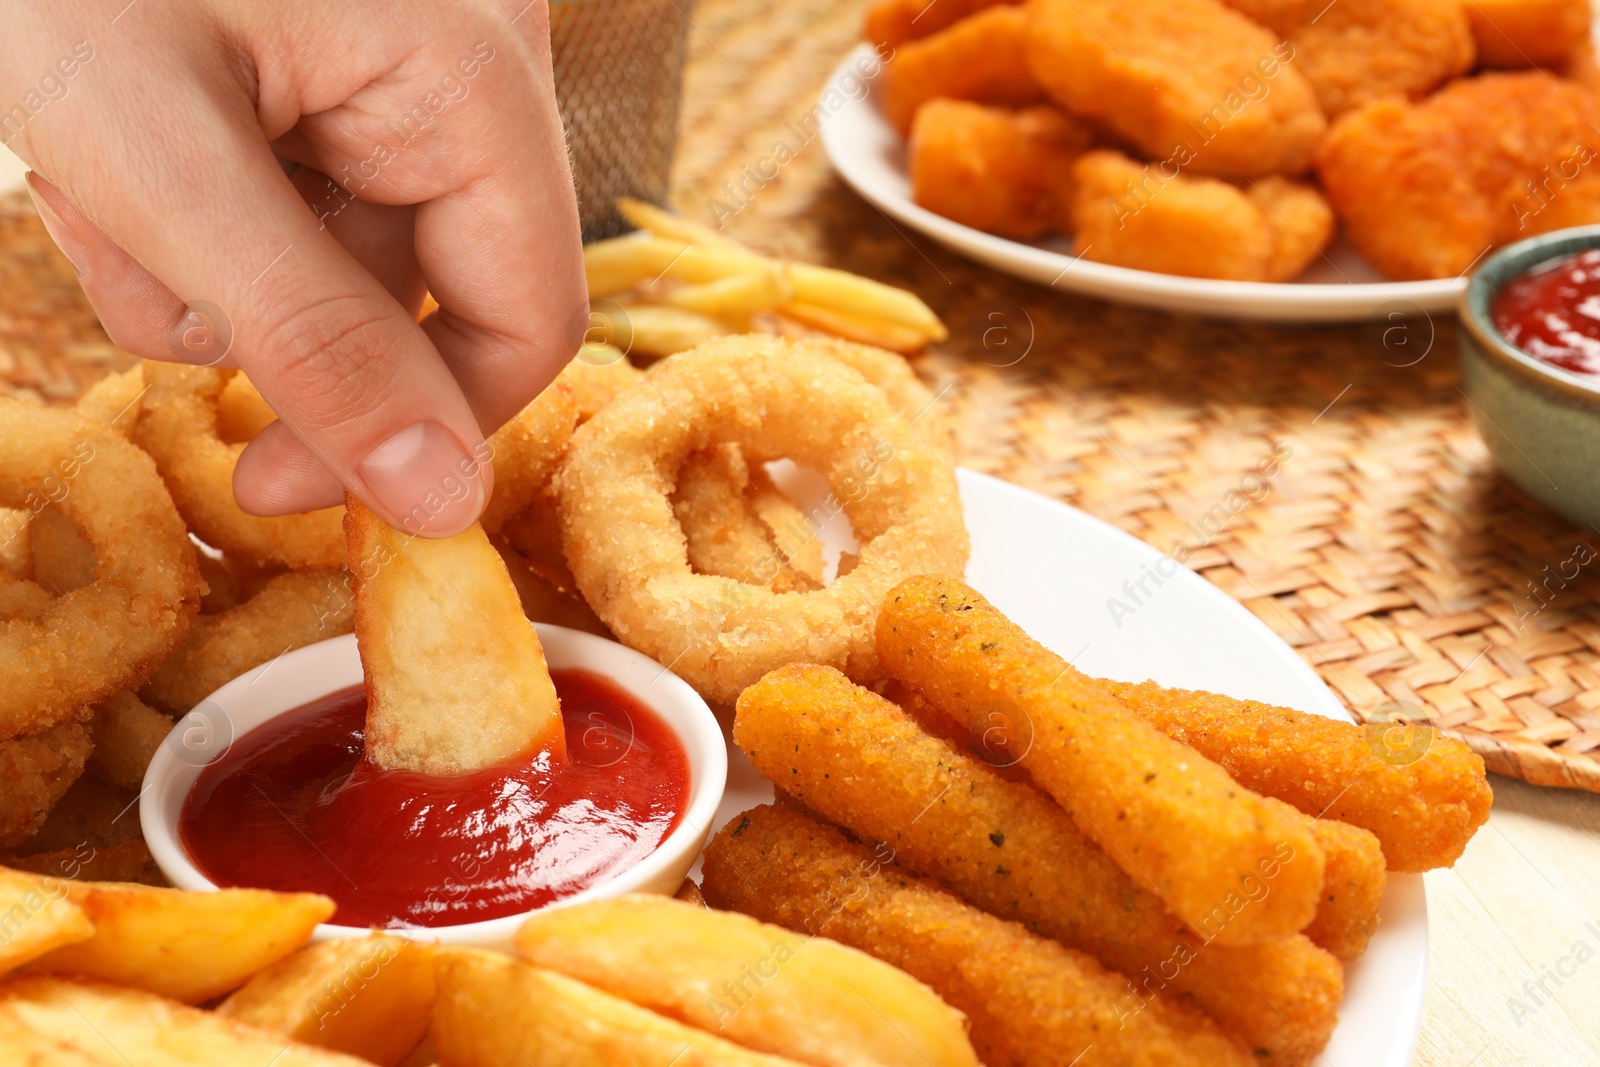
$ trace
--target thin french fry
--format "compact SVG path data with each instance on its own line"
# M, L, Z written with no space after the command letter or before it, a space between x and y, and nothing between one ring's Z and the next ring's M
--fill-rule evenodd
M659 305L634 305L625 307L607 320L608 342L629 353L651 358L665 357L686 350L713 338L736 332L734 326L711 317L679 308Z
M799 303L813 305L869 319L877 319L912 327L929 340L942 341L948 337L948 331L930 308L912 293L841 270L802 263L789 263L788 270Z
M640 230L648 231L657 236L691 244L721 246L748 251L744 246L728 237L657 206L631 197L622 197L617 200L617 207L628 222Z
M661 298L669 305L712 316L736 319L781 307L793 301L794 291L782 271L772 269L733 276L702 284L685 286L673 290Z
M780 314L810 328L848 340L871 345L903 354L915 353L926 347L929 339L925 334L911 327L879 319L872 319L836 310L803 303L791 303L781 309Z
M707 282L770 268L770 262L754 253L734 247L696 245L677 240L635 234L593 243L584 248L585 270L591 300L612 296L648 282L665 279L689 283Z

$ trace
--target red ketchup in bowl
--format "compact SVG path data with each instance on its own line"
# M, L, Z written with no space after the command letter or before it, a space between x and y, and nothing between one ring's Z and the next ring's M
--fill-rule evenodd
M1539 264L1507 284L1493 299L1490 310L1493 323L1507 341L1528 355L1569 372L1600 377L1600 248Z
M552 670L567 736L568 759L558 766L547 756L448 778L380 768L362 758L366 697L358 686L288 712L240 737L226 754L204 768L184 803L179 828L181 843L197 867L217 885L325 893L338 903L333 923L355 926L451 926L525 912L619 874L653 852L678 824L689 800L689 759L676 735L646 706L606 678L584 670Z

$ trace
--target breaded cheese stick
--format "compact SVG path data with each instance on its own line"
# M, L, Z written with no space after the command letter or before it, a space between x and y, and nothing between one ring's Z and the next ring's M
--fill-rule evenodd
M761 773L806 806L839 825L894 847L898 864L937 880L968 903L1085 952L1130 977L1140 997L1168 988L1187 995L1255 1052L1262 1064L1307 1064L1321 1049L1333 1029L1342 992L1342 969L1337 961L1300 936L1255 946L1211 946L1176 919L1157 898L1134 883L1052 800L1027 783L1008 781L987 764L925 730L910 714L831 668L797 663L772 672L740 694L733 736ZM1271 892L1270 880L1261 881L1259 892Z
M1240 1045L1197 1010L1158 996L1142 1002L1128 990L1126 981L1085 955L974 908L928 882L888 865L867 846L852 843L837 829L796 810L763 805L733 820L715 836L705 852L702 889L712 907L734 909L808 934L826 936L883 959L924 982L970 1018L972 1044L985 1064L1022 1067L1200 1065L1243 1065L1253 1061Z
M1332 820L1318 819L1312 825L1325 858L1324 887L1316 917L1303 933L1316 944L1342 960L1349 961L1362 956L1378 923L1378 910L1386 882L1386 869L1379 840L1369 831Z
M1158 896L1176 916L1216 944L1243 944L1284 938L1301 930L1313 919L1323 879L1323 859L1308 822L1236 783L1223 768L1151 727L1093 680L1031 638L972 589L956 579L926 576L910 579L891 590L880 611L875 635L883 668L979 736L998 718L1026 735L1016 739L1019 763L1134 880ZM1272 891L1254 901L1254 889L1270 872Z
M1296 710L1204 692L1165 688L1148 681L1138 684L1103 680L1102 684L1128 707L1158 729L1222 765L1243 786L1289 803L1312 816L1360 826L1378 836L1390 871L1413 873L1453 864L1489 814L1492 798L1482 759L1463 742L1425 726L1355 725Z

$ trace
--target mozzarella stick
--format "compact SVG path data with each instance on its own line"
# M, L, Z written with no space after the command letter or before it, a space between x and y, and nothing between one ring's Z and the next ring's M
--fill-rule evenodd
M926 983L970 1019L972 1044L985 1064L1024 1067L1151 1067L1176 1064L1243 1065L1253 1061L1243 1047L1197 1010L1159 996L1142 1001L1128 990L1126 981L1085 955L974 908L935 886L890 865L867 846L852 843L837 829L796 810L763 805L733 820L716 835L705 852L702 890L712 907L738 910L807 934L826 936L885 960Z
M1378 923L1378 911L1386 880L1384 857L1377 838L1367 830L1331 820L1315 820L1313 828L1325 858L1324 886L1316 917L1303 933L1314 942L1343 961L1354 960L1363 954Z
M1130 978L1136 995L1144 998L1164 988L1187 995L1250 1048L1264 1065L1309 1063L1330 1036L1343 990L1339 962L1300 936L1256 946L1210 946L1179 922L1156 897L1134 883L1053 801L1030 785L1005 779L989 765L926 731L910 714L829 667L796 664L771 672L739 696L733 738L763 775L818 814L863 836L893 846L898 864L939 881L970 904L1089 954ZM1271 892L1270 881L1262 880L1259 892Z
M1221 764L1241 785L1286 802L1311 815L1362 827L1378 836L1390 871L1413 873L1454 864L1477 829L1487 820L1492 798L1482 759L1463 742L1423 725L1373 724L1363 727L1296 710L1204 692L1165 688L1148 681L1140 684L1108 681L1101 683L1126 706L1161 731Z
M1304 928L1314 916L1323 879L1323 858L1308 821L1237 784L1222 767L1150 726L1094 681L1034 640L969 587L957 579L927 576L910 579L891 591L881 609L875 634L883 668L979 736L1008 730L1015 759L1135 881L1157 895L1183 921L1213 943L1238 945L1285 938ZM1271 892L1256 899L1255 889L1270 872Z

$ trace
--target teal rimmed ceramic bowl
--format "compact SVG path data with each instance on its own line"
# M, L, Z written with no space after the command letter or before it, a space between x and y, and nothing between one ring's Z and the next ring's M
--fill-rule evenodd
M1600 225L1555 231L1506 246L1489 256L1472 276L1459 304L1462 389L1472 408L1474 420L1501 472L1524 492L1575 522L1600 527L1600 379L1568 372L1521 352L1501 335L1490 317L1490 305L1504 285L1535 266L1600 246Z

